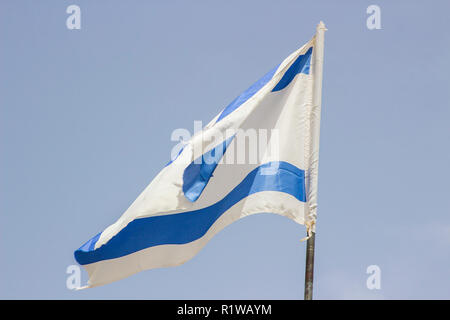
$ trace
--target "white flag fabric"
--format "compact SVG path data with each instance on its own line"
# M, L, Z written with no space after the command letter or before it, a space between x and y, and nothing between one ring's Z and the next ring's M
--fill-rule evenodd
M320 109L313 106L315 36L239 96L198 133L185 143L176 157L169 162L117 221L75 251L75 258L89 273L88 287L103 285L147 269L180 265L194 257L211 238L226 226L239 219L257 213L275 213L289 218L300 224L305 225L310 235L314 230L316 215L316 204L307 199L315 199L316 190L310 190L311 165L317 162L318 154L314 147L314 131L320 118Z

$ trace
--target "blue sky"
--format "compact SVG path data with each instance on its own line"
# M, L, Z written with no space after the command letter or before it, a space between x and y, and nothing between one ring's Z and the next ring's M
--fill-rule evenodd
M450 72L449 1L399 1L135 1L1 1L0 5L0 256L0 298L53 299L303 299L305 243L298 242L305 234L304 227L278 215L262 214L242 219L223 230L192 260L179 267L146 271L106 286L80 291L66 289L66 268L75 263L72 251L117 219L167 162L174 144L169 135L177 128L193 129L194 120L209 121L246 88L312 37L320 19L326 24L322 111L318 217L314 297L318 299L450 299L450 207L449 186L450 96L448 76ZM66 29L66 8L73 3L81 7L81 30ZM377 264L381 270L381 290L366 289L366 267ZM382 30L368 30L366 8L372 4L380 5ZM88 280L83 272L82 283Z

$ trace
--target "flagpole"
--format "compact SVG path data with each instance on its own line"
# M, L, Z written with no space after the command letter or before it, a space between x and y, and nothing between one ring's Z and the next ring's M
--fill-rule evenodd
M313 54L313 75L314 79L313 88L313 100L311 116L311 127L310 125L311 139L310 166L308 200L310 209L309 213L312 217L312 221L315 221L316 216L317 200L318 167L319 151L320 123L322 87L322 85L324 45L324 34L326 30L324 23L322 21L317 25L315 43ZM313 296L314 259L315 243L315 233L314 224L308 227L313 229L307 241L306 248L305 282L304 295L304 300L312 300Z

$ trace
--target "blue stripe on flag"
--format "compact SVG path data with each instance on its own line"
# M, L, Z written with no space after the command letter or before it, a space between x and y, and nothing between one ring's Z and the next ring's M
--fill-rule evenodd
M274 88L272 92L280 91L281 90L288 86L290 82L294 79L296 75L300 73L309 74L310 70L311 56L313 48L311 46L305 54L299 56L293 64L289 68L285 73L282 78Z
M84 265L104 260L118 258L154 246L170 244L185 244L201 238L221 215L239 201L252 194L264 191L277 191L290 194L302 202L306 202L305 185L305 175L304 171L286 162L271 162L260 166L250 172L243 181L221 200L211 206L193 211L137 219L132 221L105 244L95 250L93 249L100 235L90 240L75 252L75 258L79 264ZM264 174L270 171L270 175Z
M279 66L276 66L275 68L269 71L269 72L256 82L239 96L228 105L223 111L220 115L216 122L216 123L238 108L249 99L254 95L266 84L270 81L275 73Z
M177 155L166 164L165 167L169 166L170 164L178 158L184 149L185 147L185 145L181 147Z

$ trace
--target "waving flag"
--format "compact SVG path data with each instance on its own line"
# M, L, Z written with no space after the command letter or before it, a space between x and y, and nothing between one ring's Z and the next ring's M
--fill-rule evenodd
M320 118L320 104L313 104L313 93L315 89L314 72L315 36L250 87L234 100L207 125L182 146L176 157L169 162L117 221L75 251L75 258L89 273L88 287L101 285L115 281L147 269L180 265L195 256L215 234L236 220L257 213L273 213L283 215L306 227L309 235L314 231L316 216L316 195L315 178L317 174L318 148L318 129Z

